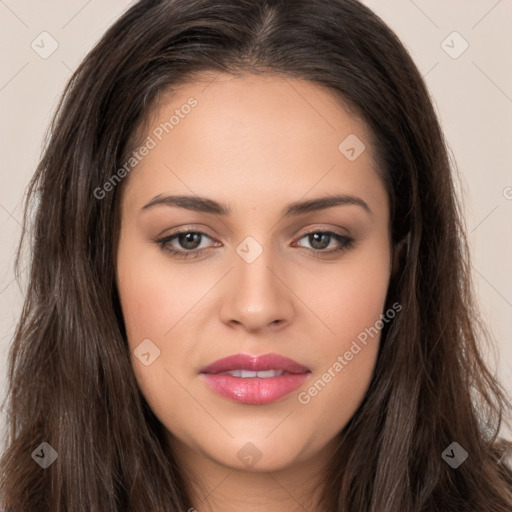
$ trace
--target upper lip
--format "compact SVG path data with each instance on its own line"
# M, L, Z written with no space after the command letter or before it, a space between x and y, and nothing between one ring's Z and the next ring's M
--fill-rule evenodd
M257 356L246 354L236 354L215 361L202 369L199 373L215 374L231 370L242 369L254 371L277 370L281 370L288 373L305 373L310 371L308 368L289 358L272 353Z

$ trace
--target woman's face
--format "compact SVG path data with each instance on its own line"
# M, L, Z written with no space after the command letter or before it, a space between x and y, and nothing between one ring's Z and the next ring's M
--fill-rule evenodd
M369 134L362 122L342 108L325 88L300 80L280 77L207 75L163 97L136 156L138 163L128 177L122 195L122 223L118 259L117 278L134 371L143 395L167 431L171 446L189 460L205 458L211 462L238 469L277 470L330 454L337 435L354 414L368 389L377 356L382 316L391 268L388 197L377 171Z

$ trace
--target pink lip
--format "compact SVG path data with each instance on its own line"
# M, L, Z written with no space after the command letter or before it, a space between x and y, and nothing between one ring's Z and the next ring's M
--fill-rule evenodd
M311 373L309 369L293 360L276 354L266 354L259 356L253 356L246 354L237 354L216 361L201 370L201 376L212 390L224 397L240 403L255 405L260 405L273 402L287 395L299 387ZM266 378L241 378L219 373L238 369L242 369L254 371L279 370L286 372L281 376Z

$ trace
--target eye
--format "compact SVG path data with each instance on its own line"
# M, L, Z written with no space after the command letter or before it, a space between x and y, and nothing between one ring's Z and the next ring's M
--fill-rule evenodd
M194 258L200 256L207 247L201 247L204 238L212 240L208 235L200 231L185 230L165 237L156 241L162 249L167 251L177 258ZM218 245L222 244L216 243Z
M348 250L354 246L354 239L331 231L324 231L318 230L304 234L299 240L306 238L311 247L311 250L316 253L328 254L341 252L342 251Z

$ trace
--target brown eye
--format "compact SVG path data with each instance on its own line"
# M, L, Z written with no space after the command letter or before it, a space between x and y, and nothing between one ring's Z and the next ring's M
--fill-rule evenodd
M202 234L197 232L189 232L185 233L180 233L177 237L178 242L182 248L189 250L197 249L200 244Z
M307 233L300 238L301 240L307 238L312 250L315 252L327 254L334 253L350 249L354 245L355 240L349 237L328 231L316 231Z
M172 234L156 241L162 250L169 252L173 256L180 258L194 258L199 256L210 247L207 246L201 247L200 246L204 239L212 240L210 236L200 231L185 230L177 233ZM217 242L215 245L219 245Z
M313 233L308 235L309 242L314 249L319 250L326 249L330 243L331 237L328 233Z

